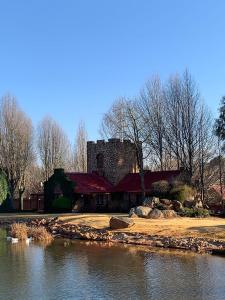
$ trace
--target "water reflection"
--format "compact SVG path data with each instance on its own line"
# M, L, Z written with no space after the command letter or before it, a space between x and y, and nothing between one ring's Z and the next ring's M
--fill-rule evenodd
M93 242L73 241L58 240L49 245L32 244L28 245L20 243L12 245L6 242L4 237L0 237L0 263L1 273L5 275L0 277L0 299L102 299L204 299L224 299L225 291L225 276L224 272L225 262L224 258L202 255L185 254L180 252L162 251L152 252L143 247L109 244Z

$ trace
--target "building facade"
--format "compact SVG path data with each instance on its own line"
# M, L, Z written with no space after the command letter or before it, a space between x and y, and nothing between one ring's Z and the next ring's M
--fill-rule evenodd
M130 208L142 204L141 195L141 181L137 165L135 145L130 141L126 140L122 141L118 139L109 139L108 141L100 140L96 142L91 141L87 143L87 173L66 172L62 169L56 169L54 173L44 185L45 189L44 196L45 211L63 211L86 212L128 212ZM161 180L166 180L170 182L181 173L178 170L176 171L170 171L156 172L146 171L144 177L146 196L151 195L151 189L152 183Z
M127 140L122 141L119 139L109 139L108 141L100 140L96 142L90 141L87 144L87 172L89 173L96 172L100 175L105 177L108 181L115 185L128 173L134 173L138 172L136 156L136 152L135 145L131 141Z

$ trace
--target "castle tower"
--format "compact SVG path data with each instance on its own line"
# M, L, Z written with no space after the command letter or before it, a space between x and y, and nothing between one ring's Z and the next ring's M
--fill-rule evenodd
M137 166L135 145L131 141L127 140L122 141L119 139L109 139L108 141L100 140L96 143L92 141L87 142L87 169L88 173L96 171L101 175L106 177L111 183L116 184L128 173L138 172Z

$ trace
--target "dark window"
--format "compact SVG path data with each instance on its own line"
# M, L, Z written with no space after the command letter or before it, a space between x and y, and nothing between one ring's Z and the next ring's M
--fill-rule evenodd
M103 169L104 165L104 157L102 153L99 153L99 155L98 153L96 157L97 161L97 168L99 169Z
M105 196L101 194L97 196L96 203L97 206L101 206L105 205L104 197Z

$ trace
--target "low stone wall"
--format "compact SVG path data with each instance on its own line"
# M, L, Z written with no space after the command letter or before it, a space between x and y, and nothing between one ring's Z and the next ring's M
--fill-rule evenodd
M90 226L70 224L60 221L56 218L52 218L22 219L15 219L0 220L0 225L9 225L16 222L23 222L30 226L43 226L56 238L61 237L71 239L79 239L96 241L100 241L131 244L141 245L145 245L150 247L154 247L169 248L187 250L199 253L221 254L225 256L225 241L218 240L214 239L196 238L190 237L182 237L182 238L166 236L142 234L143 233L134 233L123 231L113 231L105 229L96 229Z

